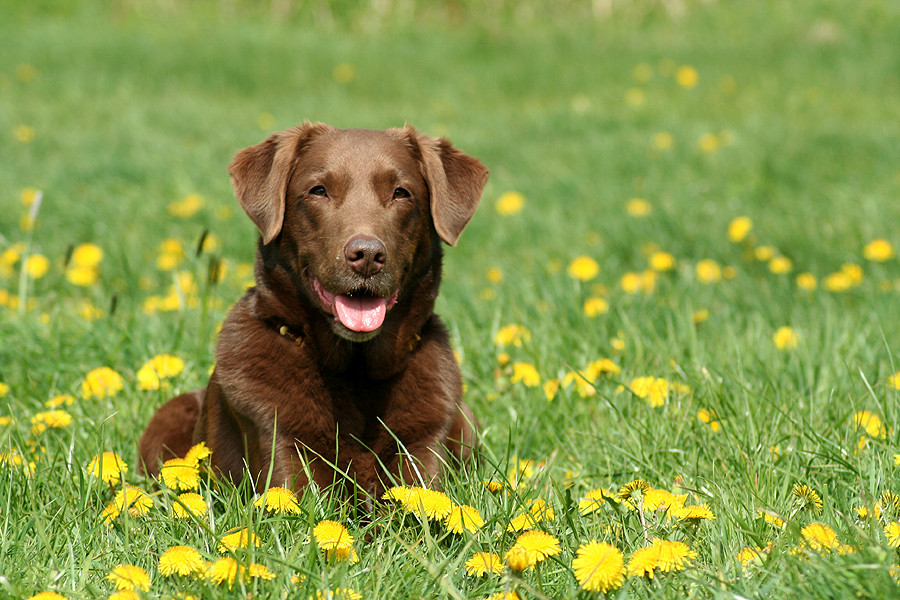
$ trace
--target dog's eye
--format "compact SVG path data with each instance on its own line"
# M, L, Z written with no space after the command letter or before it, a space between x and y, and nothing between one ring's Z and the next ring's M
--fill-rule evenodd
M309 190L308 194L312 196L328 197L327 191L324 186L319 185L315 186Z
M410 192L404 188L399 187L394 190L393 195L393 199L401 199L410 198L411 196Z

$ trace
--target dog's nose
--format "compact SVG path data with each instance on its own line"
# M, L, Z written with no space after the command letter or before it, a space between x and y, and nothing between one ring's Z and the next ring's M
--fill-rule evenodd
M348 241L344 248L345 260L356 272L365 277L373 276L383 269L387 256L387 250L382 241L376 238L367 236L355 236Z

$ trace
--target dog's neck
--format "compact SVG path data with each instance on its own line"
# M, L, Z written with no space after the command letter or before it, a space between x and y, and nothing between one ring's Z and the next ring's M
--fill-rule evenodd
M332 328L329 317L301 291L302 280L276 260L268 260L262 254L262 249L257 253L256 276L257 285L249 291L251 310L255 317L267 324L274 334L289 339L325 368L334 372L352 374L378 380L390 378L403 370L411 354L418 349L424 330L434 314L434 306L441 279L442 259L439 245L426 270L414 277L399 296L397 304L390 310L378 335L365 342L352 342L337 335Z

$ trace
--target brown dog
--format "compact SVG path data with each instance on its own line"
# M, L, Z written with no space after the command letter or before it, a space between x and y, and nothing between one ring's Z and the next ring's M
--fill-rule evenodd
M462 400L461 376L443 325L433 311L441 276L442 240L453 246L476 209L489 172L481 162L455 149L448 141L424 136L410 127L381 131L336 129L323 124L306 124L277 134L238 153L228 169L240 204L260 231L255 270L256 285L230 310L217 344L216 365L207 388L176 397L158 409L139 442L142 468L155 476L162 461L184 455L191 445L204 440L212 452L212 466L238 483L248 471L258 491L270 483L300 490L311 480L323 488L345 478L355 481L361 494L379 497L392 478L414 485L433 485L447 450L458 459L466 459L475 443L474 416Z

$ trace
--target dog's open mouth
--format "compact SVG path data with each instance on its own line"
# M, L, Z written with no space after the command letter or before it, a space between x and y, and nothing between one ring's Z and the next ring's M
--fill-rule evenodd
M311 277L313 287L316 292L323 307L334 316L335 320L348 329L355 332L365 333L377 330L383 323L387 313L397 302L399 290L395 291L389 298L377 296L367 290L362 289L343 294L333 294L327 291L316 278Z

